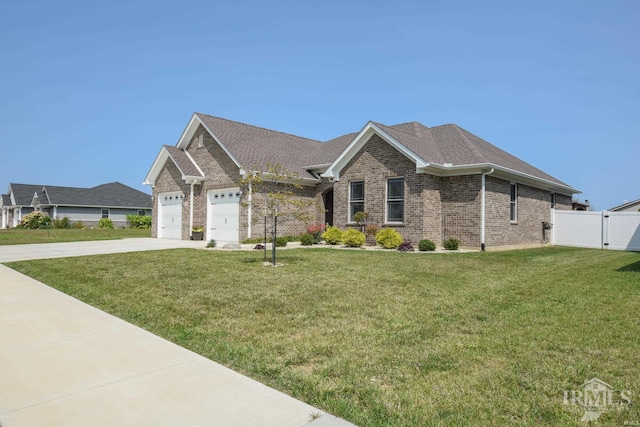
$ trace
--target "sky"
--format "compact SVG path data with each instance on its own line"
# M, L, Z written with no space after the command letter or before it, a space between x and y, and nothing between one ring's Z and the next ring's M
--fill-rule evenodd
M577 198L590 200L594 210L606 209L640 197L640 0L470 1L358 1L173 1L4 1L0 7L0 191L5 192L10 182L85 187L117 181L150 194L152 189L142 183L163 144L175 145L194 111L323 141L362 129L370 120L390 125L417 120L428 127L454 123L582 191Z

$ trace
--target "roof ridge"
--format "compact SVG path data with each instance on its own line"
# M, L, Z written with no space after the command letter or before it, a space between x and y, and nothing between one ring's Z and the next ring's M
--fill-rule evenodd
M260 126L245 123L220 117L214 116L208 114L196 112L195 114L198 115L207 116L216 119L245 126L263 130L283 135L286 135L301 139L303 139L311 142L322 143L322 141L317 140L286 132L279 131Z
M487 158L486 157L470 140L465 134L459 126L455 124L451 124L450 126L452 126L456 133L462 137L466 144L478 157L486 162L487 162Z
M398 125L407 124L416 124L422 126L425 130L420 132L420 135L411 134L396 128L392 126L387 126L395 131L412 137L417 138L420 143L430 147L432 149L442 158L444 158L441 151L439 147L436 139L432 132L433 128L429 128L429 127L417 121L413 121L411 122L403 123ZM430 162L437 163L437 162L430 161Z

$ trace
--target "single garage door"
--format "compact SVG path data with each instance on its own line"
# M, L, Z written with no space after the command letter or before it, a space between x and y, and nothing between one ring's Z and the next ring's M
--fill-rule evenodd
M158 238L171 239L181 239L182 209L182 203L184 196L181 192L173 192L169 193L161 193L158 195L159 199L158 208L159 206L158 219Z
M230 189L212 190L208 191L207 218L207 241L214 239L217 244L234 243L238 243L239 239L240 188L228 188Z

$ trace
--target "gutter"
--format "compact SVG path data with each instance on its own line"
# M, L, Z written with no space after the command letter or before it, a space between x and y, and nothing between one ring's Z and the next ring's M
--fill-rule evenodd
M486 248L485 241L486 212L486 176L491 174L496 170L492 167L490 170L481 174L481 228L480 232L481 250L484 252Z

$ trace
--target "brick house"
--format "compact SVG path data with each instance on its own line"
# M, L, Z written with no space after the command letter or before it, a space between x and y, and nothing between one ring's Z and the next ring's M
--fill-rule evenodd
M430 128L416 122L388 126L370 121L360 131L323 142L201 114L195 112L175 147L163 145L144 182L153 188L153 237L188 239L193 225L205 225L207 240L214 239L220 242L236 242L263 234L262 213L255 203L242 203L261 196L240 190L240 179L248 173L267 170L267 165L280 165L288 171L297 173L303 186L297 197L317 202L308 210L317 223L327 223L342 228L354 226L353 215L359 211L369 212L368 223L394 228L411 242L429 238L438 244L451 237L459 238L464 247L528 246L541 244L543 236L542 223L551 221L552 209L571 209L572 196L579 191L452 123ZM298 234L304 232L306 224L289 220L280 234Z

